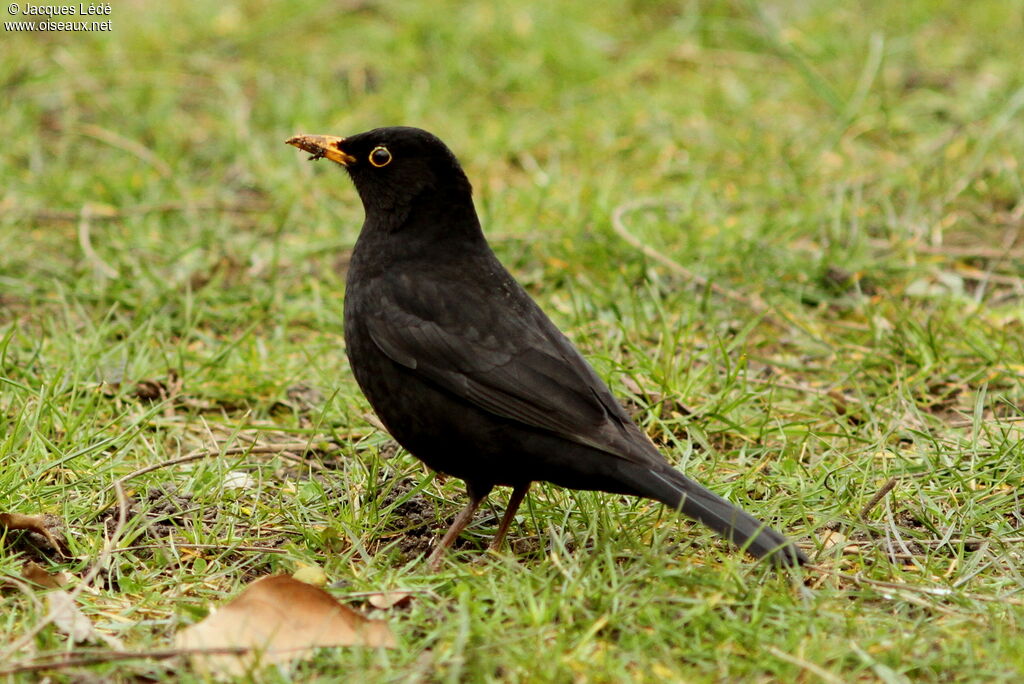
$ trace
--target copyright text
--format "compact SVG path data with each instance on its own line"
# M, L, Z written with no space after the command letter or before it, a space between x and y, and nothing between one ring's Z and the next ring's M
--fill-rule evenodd
M7 8L9 15L37 18L42 19L33 21L4 21L5 31L48 31L52 32L71 31L96 31L103 32L112 30L112 19L100 19L113 13L110 3L103 3L83 3L63 5L39 5L16 3L10 3ZM81 17L82 20L64 20L65 17Z

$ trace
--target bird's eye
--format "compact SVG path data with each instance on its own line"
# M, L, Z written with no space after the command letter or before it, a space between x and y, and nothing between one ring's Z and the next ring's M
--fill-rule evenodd
M383 167L390 163L392 159L392 156L389 150L383 146L376 146L371 152L369 156L369 161L371 165L378 168Z

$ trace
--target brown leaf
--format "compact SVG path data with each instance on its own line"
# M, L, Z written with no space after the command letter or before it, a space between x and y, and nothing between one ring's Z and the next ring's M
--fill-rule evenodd
M371 594L367 600L374 607L381 610L386 610L395 607L404 607L410 603L412 595L408 592L396 591L390 591Z
M68 583L69 579L67 574L63 572L51 573L32 561L27 561L22 568L22 576L29 581L39 586L49 589L55 589L63 587Z
M0 513L0 527L12 530L22 530L36 533L42 536L56 549L63 554L63 546L60 544L51 531L45 516L39 515L27 515L16 513Z
M860 546L856 540L851 539L837 530L825 529L819 533L819 537L823 551L833 550L838 547L843 555L861 555L861 550Z
M240 655L192 655L192 666L204 674L240 676L265 665L309 657L315 648L352 645L383 647L395 647L394 637L386 621L370 620L340 603L324 590L283 575L264 577L252 583L237 597L202 621L179 632L176 643L179 648L248 648L254 650Z
M0 526L13 530L24 530L33 531L44 535L48 534L43 516L33 516L16 513L0 513Z
M822 544L822 548L827 550L837 546L845 548L849 539L838 530L824 530L820 535L820 539Z

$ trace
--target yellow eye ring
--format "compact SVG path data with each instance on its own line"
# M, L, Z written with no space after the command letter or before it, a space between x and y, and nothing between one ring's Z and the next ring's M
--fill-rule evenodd
M375 167L379 168L388 165L392 160L392 156L389 150L384 146L376 146L371 152L368 158L370 164Z

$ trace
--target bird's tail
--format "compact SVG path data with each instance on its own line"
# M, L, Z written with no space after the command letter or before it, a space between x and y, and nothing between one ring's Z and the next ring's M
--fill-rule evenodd
M708 490L674 469L655 470L651 469L641 473L638 467L633 484L637 491L648 497L659 501L700 522L756 557L768 557L776 566L791 566L808 562L806 556L786 537L730 502Z

